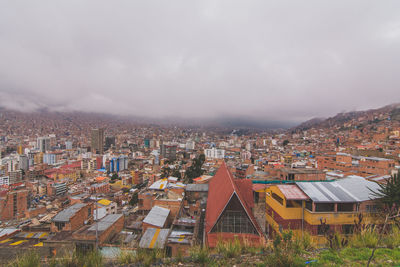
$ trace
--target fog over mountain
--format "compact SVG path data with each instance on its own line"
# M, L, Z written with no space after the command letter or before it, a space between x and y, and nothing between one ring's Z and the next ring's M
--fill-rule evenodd
M253 124L275 124L291 126L314 117L329 117L339 112L375 108L400 101L400 76L397 72L400 67L400 1L262 1L210 1L119 1L91 0L45 1L14 0L0 2L0 106L23 111L30 111L46 108L51 111L81 111L155 118L170 118L199 121L206 120Z

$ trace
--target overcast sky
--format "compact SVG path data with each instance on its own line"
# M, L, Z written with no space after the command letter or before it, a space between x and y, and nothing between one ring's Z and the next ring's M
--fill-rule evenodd
M331 116L339 112L374 108L400 101L400 1L370 1L328 0L305 1L231 0L172 1L64 0L32 1L0 0L0 105L11 108L29 110L46 107L57 110L78 110L157 117L169 116L198 117L244 116L258 118L289 121L302 121L314 117Z

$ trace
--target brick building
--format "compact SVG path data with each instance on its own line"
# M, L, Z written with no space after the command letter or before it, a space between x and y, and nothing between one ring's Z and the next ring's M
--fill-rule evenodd
M60 212L52 219L51 226L51 232L70 231L74 231L78 229L93 219L93 203L87 204L81 203L77 203L65 209Z
M0 220L7 220L24 218L28 208L28 190L24 188L22 189L6 189L0 192Z

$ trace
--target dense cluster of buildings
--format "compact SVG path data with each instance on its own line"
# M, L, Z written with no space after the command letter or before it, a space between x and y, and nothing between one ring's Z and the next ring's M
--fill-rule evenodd
M220 242L239 240L249 245L259 245L269 241L276 235L290 229L300 236L308 232L316 244L322 244L324 240L321 225L322 220L333 230L347 235L352 233L355 220L362 214L364 224L378 224L376 196L370 193L399 170L400 148L400 124L388 119L385 114L374 114L349 121L344 124L281 132L250 132L244 135L233 132L172 127L136 126L115 122L108 124L99 120L93 130L87 121L73 124L68 120L61 126L51 120L30 122L31 132L8 120L0 130L0 257L10 257L19 250L36 248L44 255L60 253L64 250L100 247L165 249L169 255L185 254L191 246L197 244L214 247ZM199 173L194 167L203 153L205 158Z

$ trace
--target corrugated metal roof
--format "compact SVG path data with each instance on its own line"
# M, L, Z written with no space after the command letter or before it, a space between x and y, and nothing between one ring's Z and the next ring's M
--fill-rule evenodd
M74 216L76 212L77 212L87 204L79 203L77 203L67 208L60 212L52 219L53 221L62 222L67 222L71 219L70 218Z
M163 227L171 210L157 206L154 206L150 211L143 221L145 223L146 223L159 227Z
M376 192L379 190L380 186L375 182L370 181L362 177L353 175L348 177L344 179L338 180L336 182L351 194L355 196L361 201L366 201L372 199L376 199L377 197L373 195L372 191Z
M97 224L98 231L103 231L109 228L110 227L124 215L121 214L109 214L100 220ZM96 231L96 224L95 222L88 230L89 231Z
M170 234L168 238L168 242L173 243L190 244L190 241L193 237L193 232L189 231L181 231L173 230Z
M189 192L208 192L209 186L208 184L187 184L186 188L185 190Z
M187 185L180 182L176 182L178 183L169 183L167 184L167 188L185 188L186 186Z
M149 189L154 190L164 190L168 183L167 179L160 179L162 180L158 180L153 183L149 188Z
M315 202L323 202L327 203L336 202L347 202L345 203L354 202L358 202L358 200L354 198L345 191L339 186L333 182L329 183L323 182L295 182L300 187L302 191L306 194Z
M12 234L21 230L18 229L16 228L0 228L0 238L4 236Z
M283 194L287 200L306 200L310 198L302 191L300 189L297 185L276 185Z
M196 223L196 219L181 217L182 218L178 218L177 221L176 219L177 223L188 224L192 224L194 225Z
M42 239L47 239L48 235L48 233L46 232L22 232L16 235L16 236L21 238L25 238Z
M339 203L341 202L345 203L358 202L369 200L374 198L370 190L375 190L380 187L376 183L368 181L361 177L356 176L352 176L337 181L329 182L296 182L296 183L304 193L308 195L314 202L335 202Z
M143 235L139 243L139 247L142 248L160 248L160 249L164 248L168 237L169 229L164 229L148 228L144 234Z

